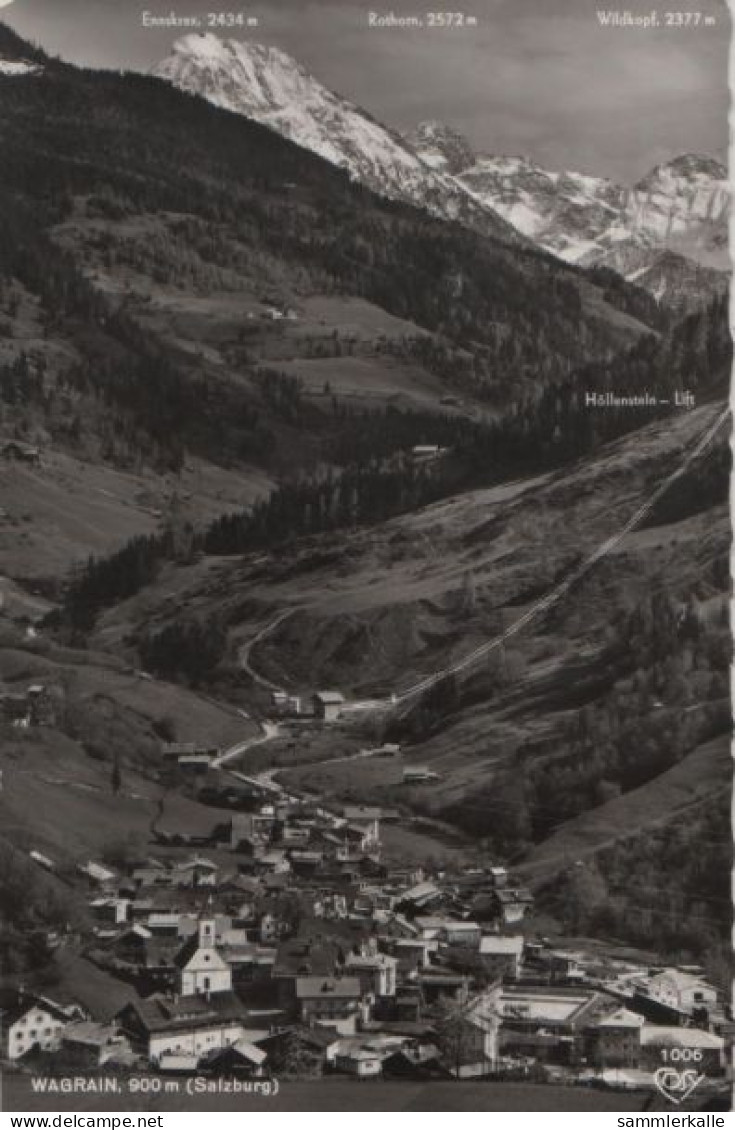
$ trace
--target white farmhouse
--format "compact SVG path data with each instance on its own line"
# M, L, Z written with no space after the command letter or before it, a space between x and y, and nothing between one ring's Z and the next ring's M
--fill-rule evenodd
M13 1005L0 1013L0 1054L2 1058L11 1061L17 1060L32 1050L55 1051L59 1048L63 1031L71 1018L51 1002L21 992Z

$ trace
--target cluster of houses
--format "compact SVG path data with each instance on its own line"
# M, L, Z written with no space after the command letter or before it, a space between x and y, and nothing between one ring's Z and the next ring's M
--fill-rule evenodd
M92 921L85 957L126 989L127 1002L102 1016L84 1004L20 990L2 1004L2 1057L17 1064L97 1068L102 1064L164 1072L250 1076L343 1073L357 1077L474 1078L491 1074L514 1077L534 1072L566 1073L570 1080L622 1075L636 1086L649 1079L675 1046L713 1077L724 1072L725 1019L717 994L698 969L656 968L556 948L543 940L529 941L521 931L533 897L501 867L428 874L421 868L386 866L381 860L381 825L392 813L363 805L331 809L282 797L232 815L217 846L206 854L137 859L121 871L89 861L78 869L88 886Z

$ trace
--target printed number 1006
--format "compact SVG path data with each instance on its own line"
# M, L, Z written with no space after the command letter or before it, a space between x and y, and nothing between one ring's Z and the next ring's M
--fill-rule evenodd
M663 1048L661 1052L662 1058L665 1063L670 1063L689 1062L698 1063L702 1061L703 1057L703 1052L697 1048L679 1047L672 1047L670 1048Z

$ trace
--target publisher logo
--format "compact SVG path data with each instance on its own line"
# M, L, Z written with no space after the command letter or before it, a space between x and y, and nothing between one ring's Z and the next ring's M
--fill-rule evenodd
M660 1068L655 1072L654 1080L659 1091L667 1100L678 1105L685 1101L705 1079L704 1075L698 1073L696 1069L692 1068L681 1070L666 1066Z

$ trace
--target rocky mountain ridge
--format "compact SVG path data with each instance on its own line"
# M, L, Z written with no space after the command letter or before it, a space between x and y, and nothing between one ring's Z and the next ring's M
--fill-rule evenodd
M450 172L476 199L500 214L520 232L560 258L585 267L609 267L664 301L685 305L687 297L706 295L723 288L729 265L727 231L731 192L726 167L708 156L685 154L658 165L630 187L607 179L572 171L550 171L522 156L475 156L461 168L458 162L472 153L459 134L436 123L425 123L406 138L432 169Z

